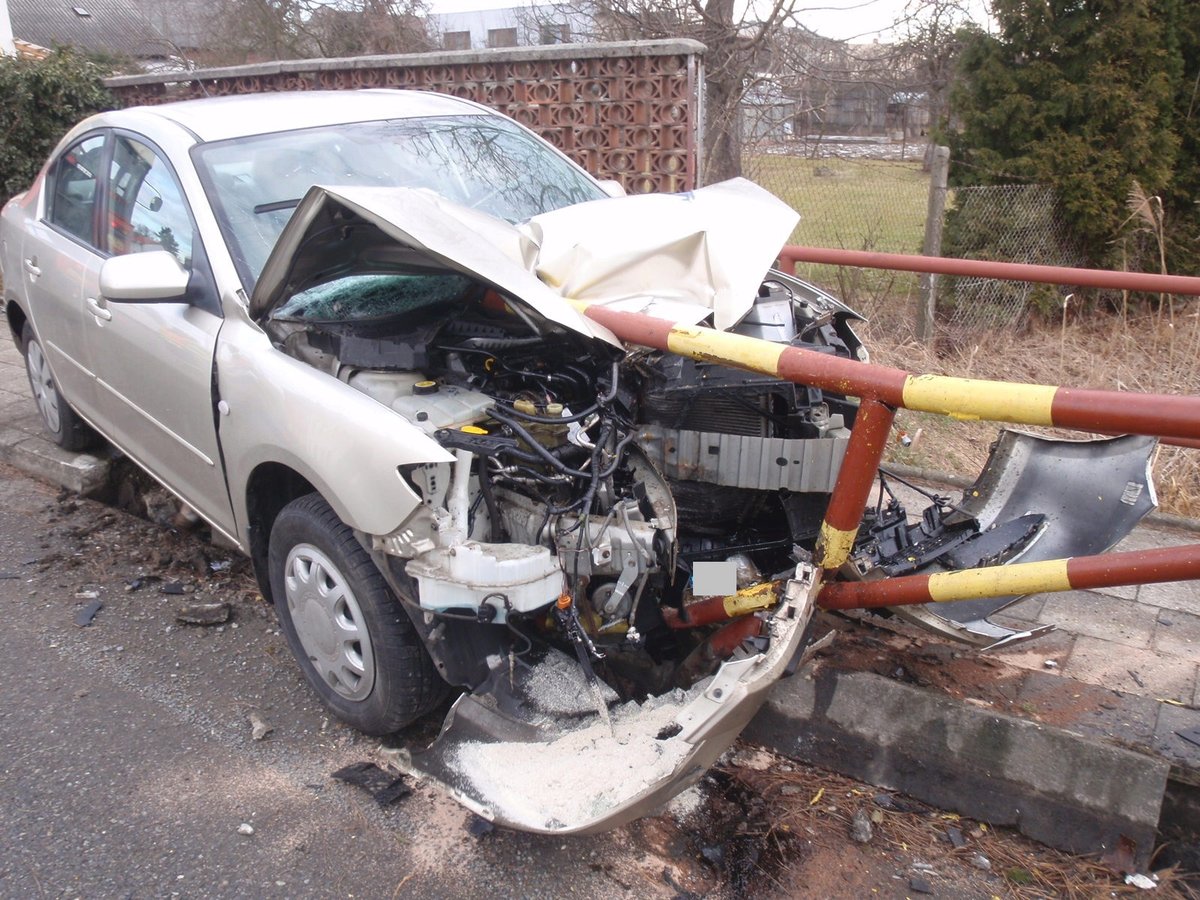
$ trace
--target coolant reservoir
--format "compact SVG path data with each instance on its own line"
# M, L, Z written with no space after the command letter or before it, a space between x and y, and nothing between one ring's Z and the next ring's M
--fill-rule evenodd
M429 381L423 373L361 369L355 371L346 379L348 384L387 406L430 434L439 429L451 428L480 420L495 401L479 392Z
M419 582L419 602L423 608L439 611L455 608L477 610L486 603L497 611L493 621L505 622L508 609L522 613L532 612L554 602L562 592L564 584L562 569L546 547L509 543L499 544L468 541L449 548L437 549L410 561L405 570Z

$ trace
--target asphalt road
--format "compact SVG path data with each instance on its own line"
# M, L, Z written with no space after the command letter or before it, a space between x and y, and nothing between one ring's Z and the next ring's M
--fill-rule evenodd
M662 877L666 867L691 889L708 893L718 884L676 868L643 822L600 837L555 839L498 831L477 839L467 831L468 813L427 786L383 810L361 789L332 780L329 773L352 762L386 760L382 745L328 719L306 688L267 607L256 597L241 562L214 574L205 563L230 561L231 555L87 500L69 499L13 470L0 468L0 657L0 897L554 897L675 896ZM174 618L181 603L199 598L232 601L233 621L224 627L182 626ZM105 604L89 627L74 623L93 593ZM251 712L275 728L264 740L251 739ZM437 719L419 724L408 738L431 735ZM185 596L163 592L177 583L193 590Z

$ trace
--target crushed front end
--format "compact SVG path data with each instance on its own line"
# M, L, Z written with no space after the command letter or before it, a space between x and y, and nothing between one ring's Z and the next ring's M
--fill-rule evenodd
M548 286L568 284L556 271L591 274L573 289L605 295L617 307L648 310L844 360L867 361L850 309L818 289L736 252L706 258L718 244L711 235L760 214L776 224L752 245L778 246L795 220L753 189L734 184L706 189L711 232L663 229L663 248L643 254L642 273L650 283L693 284L687 296L624 296L638 263L618 254L605 266L567 226L591 203L536 218L523 231L413 191L331 193L315 188L296 211L250 305L277 348L371 397L454 459L405 463L398 472L422 501L392 534L359 536L405 610L444 680L463 691L435 744L411 755L412 770L436 781L482 816L529 831L596 831L644 814L699 778L757 710L771 684L798 665L821 578L810 563L860 404L851 397L702 359L622 345L586 320ZM1012 442L989 469L991 482L959 505L931 495L926 509L912 513L885 491L859 531L851 560L836 576L854 580L955 565L959 557L1000 564L1082 537L1089 546L1113 541L1152 504L1142 444L1112 452L1103 493L1128 498L1119 528L1073 530L1071 510L1029 518L1054 456ZM930 617L922 624L976 644L1030 636L1001 629L976 610L965 628ZM663 226L686 218L672 208ZM1098 484L1081 477L1077 495ZM724 271L715 259L738 261Z

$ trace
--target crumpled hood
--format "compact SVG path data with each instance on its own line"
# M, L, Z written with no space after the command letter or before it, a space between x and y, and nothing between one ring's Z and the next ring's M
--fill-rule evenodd
M750 308L762 279L799 218L796 213L768 192L741 178L682 194L633 196L592 201L543 214L517 226L442 198L426 189L313 186L298 206L267 261L251 298L250 315L260 319L298 292L326 278L344 234L327 226L339 206L362 218L414 253L413 262L432 262L479 279L522 301L546 318L581 333L620 346L611 332L580 315L567 300L581 300L643 312L676 321L699 322L712 313L718 329L733 326Z
M762 280L800 218L797 213L779 199L746 179L738 178L682 194L650 194L592 201L541 214L518 226L538 248L531 264L539 277L564 297L695 324L712 312L716 328L723 330L735 325L751 308Z

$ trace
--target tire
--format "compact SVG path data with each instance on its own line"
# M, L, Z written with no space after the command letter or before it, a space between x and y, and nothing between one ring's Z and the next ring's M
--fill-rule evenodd
M79 417L62 396L55 383L44 351L28 322L23 326L21 338L26 364L26 370L34 400L45 427L56 444L68 451L82 451L93 447L98 441L99 435Z
M283 632L305 676L327 707L344 722L369 735L388 735L434 708L446 695L449 687L439 675L407 615L364 548L323 499L314 492L291 502L280 512L270 531L268 563L273 600Z

